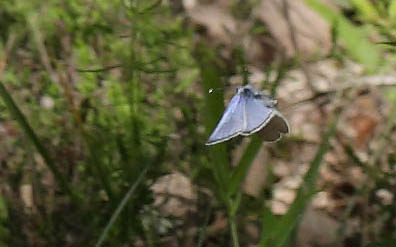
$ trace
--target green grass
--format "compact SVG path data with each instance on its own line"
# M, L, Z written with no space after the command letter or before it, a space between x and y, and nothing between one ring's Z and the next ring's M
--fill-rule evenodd
M81 0L41 2L17 0L5 4L0 12L0 55L8 58L1 66L0 97L0 123L9 135L2 139L2 195L0 199L0 246L131 246L138 242L146 246L167 246L163 239L172 238L181 246L192 239L187 230L197 229L192 241L196 246L245 246L245 222L259 226L261 232L258 246L293 246L294 235L307 206L318 189L319 170L337 129L338 114L334 115L324 129L324 136L297 193L296 198L285 215L276 217L267 206L275 179L274 175L264 186L266 191L257 198L247 197L241 188L259 151L264 148L268 149L271 157L280 153L292 164L293 159L286 150L288 146L300 145L298 138L285 138L278 144L264 147L262 140L255 135L245 138L247 145L238 161L233 160L235 148L240 143L238 139L212 146L203 145L225 110L223 90L209 93L210 88L227 88L231 78L239 74L245 83L249 83L249 73L244 51L238 43L234 48L215 46L203 39L204 35L189 26L188 22L175 6L169 6L167 1L154 0L144 1L89 1ZM381 34L393 42L394 4L382 5L365 1L350 1L355 14L351 19L313 0L305 0L308 4L333 26L335 47L340 58L352 58L373 73L389 62L382 59L383 48L369 40L374 26L376 35ZM150 188L161 177L176 172L184 173L190 180L199 199L188 207L199 209L182 219L162 214L162 208L154 203L156 197ZM367 198L379 188L392 189L391 174L382 174L378 167L385 161L394 164L395 154L377 151L373 156L375 163L362 162L348 144L345 149L352 163L363 168L373 185L359 190ZM290 70L299 66L284 60L280 63L260 68L268 74L262 86L276 97L280 84ZM24 182L32 186L34 207L29 211L24 208L19 189ZM210 236L214 215L224 211L228 228L214 236ZM392 114L385 123L384 135L391 136L394 125ZM384 226L376 238L380 247L390 235ZM17 33L17 38L12 49L8 49L3 43ZM225 59L221 49L230 49L231 58ZM382 207L384 215L392 215L392 207ZM243 9L245 17L257 5L250 3L251 7ZM50 99L53 106L45 106L40 102L43 98ZM269 30L261 23L255 23L257 30ZM385 149L390 142L384 137L381 148ZM389 102L395 92L388 90ZM385 219L382 223L386 226L390 221ZM269 78L273 71L276 79ZM268 32L255 33L266 36ZM346 209L346 220L350 215Z

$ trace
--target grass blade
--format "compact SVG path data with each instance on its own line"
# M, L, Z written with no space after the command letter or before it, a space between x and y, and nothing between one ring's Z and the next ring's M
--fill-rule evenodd
M273 213L272 213L270 208L264 205L263 208L263 214L261 219L262 225L261 241L259 246L265 247L269 245L266 245L269 239L273 239L273 237L275 233L273 229L275 228L273 228L278 222L278 217L277 219Z
M112 215L108 223L104 229L97 242L95 245L97 247L103 246L102 245L106 238L110 230L119 216L120 214L127 204L127 203L140 183L141 183L147 172L149 168L150 167L146 167L141 173L124 197Z
M235 194L238 190L240 185L243 181L244 177L245 178L250 166L254 160L262 145L263 141L261 138L256 135L253 135L251 140L249 144L246 148L244 152L242 157L238 163L238 165L234 168L228 187L228 191L229 195L231 195Z
M73 200L78 200L77 195L75 195L69 185L66 181L65 177L61 174L55 164L55 161L51 158L49 153L36 134L17 105L15 103L11 96L8 92L3 83L0 80L0 94L13 117L14 117L29 139L43 158L47 166L51 171L54 175L55 179L58 183L62 191L70 196Z
M216 124L224 110L224 99L222 94L210 94L209 91L212 88L222 88L223 84L216 65L216 58L214 53L205 44L200 44L197 48L197 59L199 63L201 71L203 83L203 88L205 92L206 106L205 111L206 109L205 125L207 132L207 136L209 136L211 131L215 128ZM217 184L220 186L219 191L223 197L227 187L227 182L230 176L228 166L229 162L225 144L219 144L208 147L212 161L211 168L216 179ZM226 201L226 198L221 198Z
M270 233L262 234L262 238L260 242L260 246L282 246L286 241L299 220L303 214L306 207L312 197L316 192L316 181L319 174L319 169L325 154L326 154L330 146L329 141L335 135L336 131L338 116L337 114L330 123L329 127L315 156L310 165L310 167L304 177L303 182L297 192L296 198L288 211L273 228Z
M212 208L209 206L206 213L204 223L202 227L200 227L199 232L198 238L198 242L197 247L202 247L206 238L208 225L209 225L210 216L212 212Z

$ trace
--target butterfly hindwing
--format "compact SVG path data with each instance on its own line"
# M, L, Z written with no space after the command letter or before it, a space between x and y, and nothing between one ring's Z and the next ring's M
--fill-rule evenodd
M258 133L263 139L264 141L269 142L274 142L278 140L283 136L281 135L288 134L289 132L289 126L286 119L276 110L274 110L274 112L273 116L268 122Z

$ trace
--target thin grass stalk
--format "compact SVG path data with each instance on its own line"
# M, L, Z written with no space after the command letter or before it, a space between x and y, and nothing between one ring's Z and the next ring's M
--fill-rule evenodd
M282 63L281 63L279 68L278 68L276 77L272 84L271 83L270 94L274 99L277 95L277 89L280 84L281 80L285 77L288 71L288 66ZM281 59L285 60L284 58Z
M235 194L238 190L241 184L245 178L249 169L261 147L264 140L256 135L254 135L254 137L253 135L249 144L244 151L242 157L235 168L234 169L232 173L228 188L228 194L231 196Z
M215 97L209 93L209 89L222 87L222 82L216 64L216 58L214 54L205 44L202 43L197 46L197 59L200 66L203 82L203 87L206 98L206 113L205 124L208 135L215 126L224 109L223 94L219 97ZM228 192L231 175L228 157L226 150L226 144L218 144L208 148L210 153L211 161L210 167L214 176L217 187L215 189L219 194L221 203L227 208L227 212L233 244L234 247L239 247L238 235L235 220L235 213L238 203L234 202L233 198Z
M140 183L141 183L145 176L149 168L148 166L144 168L144 169L139 176L135 182L130 188L128 192L127 192L118 206L112 215L108 223L104 229L97 242L94 246L98 247L102 246L104 241L105 241L109 233L109 232L119 216L127 204L127 203Z
M139 171L139 165L142 161L143 152L141 145L142 140L141 131L141 119L139 115L140 107L140 95L139 66L140 51L139 47L141 43L141 27L139 27L140 20L131 8L126 11L129 12L128 18L131 24L132 23L130 31L129 51L123 59L123 64L125 64L122 70L122 74L124 82L122 85L124 89L123 91L128 103L129 115L129 122L127 143L129 143L128 149L134 150L131 152L125 152L123 157L127 158L126 162L122 162L122 167L124 175L123 180L127 182L134 178ZM130 205L125 205L126 209L122 212L120 238L121 240L126 241L128 237L130 229ZM151 246L150 236L146 236L148 240L148 245ZM139 3L135 2L136 11L137 11ZM143 232L147 234L147 230Z
M236 222L236 214L238 209L240 205L242 194L241 192L237 193L236 196L228 195L227 196L227 214L230 228L233 245L235 247L239 247L239 240Z
M204 44L202 43L196 48L197 52L197 59L199 63L201 71L203 83L203 88L205 93L206 105L205 124L208 135L209 135L216 125L219 118L224 110L224 99L222 94L214 96L208 92L212 88L218 88L223 86L222 83L221 78L218 72L218 66L216 66L216 59L215 54ZM230 177L229 168L229 162L225 144L220 144L208 147L211 159L211 169L218 185L218 190L225 204L227 202L226 194L228 182Z
M239 247L238 233L237 230L235 219L235 217L229 217L229 221L231 232L232 239L233 243L233 247Z
M204 223L202 227L201 227L199 231L198 242L197 247L202 247L206 237L207 233L207 228L209 224L210 216L212 212L212 207L209 206L209 207L206 213Z
M89 134L87 131L81 118L81 115L79 110L76 106L73 98L72 91L69 85L66 81L65 76L60 72L64 70L59 64L57 70L59 73L59 82L62 87L65 96L68 103L69 108L75 122L82 137L85 142L85 144L88 148L90 153L90 158L89 162L99 177L102 184L107 195L110 199L114 199L115 197L109 181L107 173L104 169L101 162L98 157L100 156L96 152L97 148L96 146L97 144Z

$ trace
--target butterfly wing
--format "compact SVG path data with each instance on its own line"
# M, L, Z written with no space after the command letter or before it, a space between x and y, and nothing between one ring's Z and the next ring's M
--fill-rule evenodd
M247 121L246 127L243 134L245 135L249 135L258 131L264 126L268 123L268 122L273 116L274 109L266 105L264 101L261 98L253 96L253 94L249 94L245 96L246 98L246 123Z
M206 144L207 145L211 145L219 143L230 139L240 134L244 131L246 125L245 112L245 108L246 100L241 93L238 92L236 95L235 94L226 108L221 119L214 130Z
M284 134L288 134L290 129L287 121L278 111L274 109L274 113L273 116L268 122L258 133L263 139L264 141L269 142L275 142L279 140Z
M289 133L289 126L286 119L278 112L274 106L274 101L270 98L259 92L249 85L239 88L237 94L232 98L225 111L222 117L206 144L207 145L211 145L226 141L238 135L244 135L246 136L258 132L263 137L264 141L272 142L276 141L284 134Z
M249 96L246 102L246 111L247 127L243 134L248 135L259 131L259 134L263 137L264 141L273 142L279 140L282 135L289 133L289 126L286 119L272 106L268 103L272 100L263 95L256 96Z

